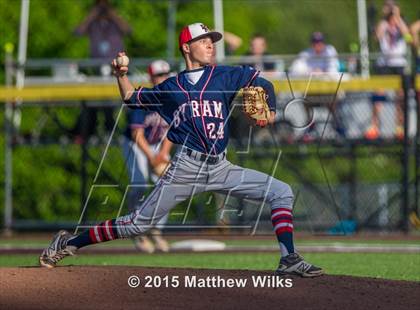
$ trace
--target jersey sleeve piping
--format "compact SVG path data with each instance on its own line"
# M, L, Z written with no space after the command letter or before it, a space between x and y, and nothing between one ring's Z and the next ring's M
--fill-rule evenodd
M246 87L249 87L251 84L259 74L261 72L257 70L256 71L249 81L246 85Z
M141 101L141 92L143 88L144 87L140 87L140 88L137 92L137 100L136 105L140 107L144 107L144 105Z

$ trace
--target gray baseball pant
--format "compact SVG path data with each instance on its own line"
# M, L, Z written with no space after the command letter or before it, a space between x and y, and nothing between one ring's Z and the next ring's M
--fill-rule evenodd
M294 195L289 185L264 173L235 165L226 160L225 153L218 154L218 163L211 164L198 160L202 153L194 152L190 155L186 154L187 148L182 148L173 158L170 166L164 176L159 180L154 189L139 208L129 214L116 219L117 230L120 238L129 238L144 233L158 223L160 219L166 215L180 202L185 200L198 193L210 191L252 200L265 201L272 209L285 208L292 211Z

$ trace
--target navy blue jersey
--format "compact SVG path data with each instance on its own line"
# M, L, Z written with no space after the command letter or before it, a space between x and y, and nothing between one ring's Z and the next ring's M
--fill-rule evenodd
M181 72L175 77L171 77L153 88L138 88L126 103L135 104L137 108L158 112L170 126L167 136L170 141L177 144L182 144L191 149L208 154L218 154L224 151L228 142L228 122L231 103L240 89L250 85L254 85L259 72L248 66L237 67L227 66L205 66L201 77L194 86L185 77L186 71ZM275 109L275 98L271 83L264 80L271 86L270 99L270 108Z
M142 109L129 109L127 112L127 127L124 134L127 138L132 140L132 130L138 128L143 128L145 137L149 144L155 144L161 141L169 127L165 120L163 120L157 112L149 111Z

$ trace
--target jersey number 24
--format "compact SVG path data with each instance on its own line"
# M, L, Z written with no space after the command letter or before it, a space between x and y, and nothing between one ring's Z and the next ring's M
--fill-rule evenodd
M208 138L213 139L223 139L224 137L224 122L219 122L217 130L216 132L216 128L217 124L212 122L208 123L207 124Z

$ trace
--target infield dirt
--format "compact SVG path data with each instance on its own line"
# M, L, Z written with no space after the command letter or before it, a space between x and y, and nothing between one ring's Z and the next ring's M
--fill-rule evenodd
M69 267L58 267L51 270L35 267L0 268L0 309L177 309L305 309L416 309L420 303L420 282L396 281L376 279L326 275L312 279L292 278L292 288L286 288L288 282L283 282L284 287L273 288L265 287L253 287L253 277L259 276L271 278L273 272L239 270L179 269L111 266L71 266ZM207 277L222 279L247 279L245 287L211 287L216 282L206 281ZM160 282L161 287L145 288L145 276L161 278L168 276L168 288L164 280ZM137 288L129 288L127 280L132 275L138 276L141 282ZM187 288L186 277L191 280L195 277L196 285L206 282L206 288ZM179 279L179 287L171 287L171 279Z

